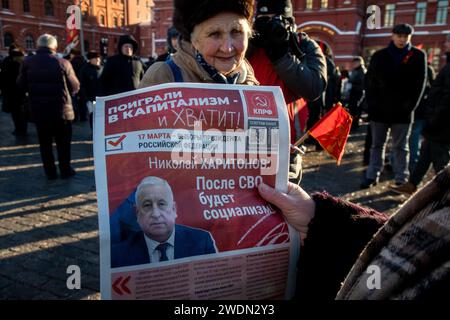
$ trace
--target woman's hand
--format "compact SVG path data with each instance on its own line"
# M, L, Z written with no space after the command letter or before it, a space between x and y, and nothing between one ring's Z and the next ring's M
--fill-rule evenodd
M263 183L258 186L258 190L261 196L267 201L275 205L280 209L290 225L296 229L300 234L302 243L306 237L309 223L314 216L315 210L315 203L311 197L301 188L297 185L292 183L288 183L288 193L286 194L278 191Z

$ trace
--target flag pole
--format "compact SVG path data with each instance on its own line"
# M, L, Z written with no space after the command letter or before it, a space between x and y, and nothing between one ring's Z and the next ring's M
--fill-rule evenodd
M308 132L305 134L298 140L294 143L294 147L296 147L303 143L309 136L309 132Z
M81 8L82 4L82 2L81 0L79 1L80 15L80 31L79 29L80 35L80 40L81 54L84 58L85 56L85 48L84 39L83 22L83 16Z

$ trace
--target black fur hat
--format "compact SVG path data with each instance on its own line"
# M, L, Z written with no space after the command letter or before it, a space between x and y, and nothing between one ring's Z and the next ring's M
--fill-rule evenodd
M96 51L89 51L86 55L87 59L89 60L95 58L99 58L100 56L100 54Z
M393 34L403 34L408 35L413 34L414 30L413 26L412 26L409 24L403 23L405 24L401 24L395 25L392 31Z
M257 4L256 13L257 16L261 14L272 14L281 15L287 17L293 17L293 8L291 0L257 0Z
M232 12L244 16L251 24L253 16L254 0L198 0L194 1L184 0L174 0L174 4L173 23L175 27L180 33L184 40L190 41L190 36L195 26L208 19L222 12Z

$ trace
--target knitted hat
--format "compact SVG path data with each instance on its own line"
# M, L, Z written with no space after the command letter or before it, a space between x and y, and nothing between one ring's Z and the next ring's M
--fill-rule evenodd
M401 34L408 35L413 34L414 30L413 26L412 26L409 24L397 24L399 25L395 25L392 31L393 34Z
M281 15L287 17L292 17L293 15L293 7L291 1L292 0L257 0L257 2L256 15L265 14L270 14Z
M179 35L179 33L174 26L171 26L167 31L167 44L170 53L176 52L176 50L173 46L172 44L172 40L173 38L177 38Z
M94 51L89 51L86 56L88 60L95 58L99 58L100 56L100 54L98 52Z
M222 12L232 12L241 15L251 23L253 16L254 0L198 0L194 1L184 0L174 0L174 4L173 23L175 27L180 33L184 40L190 41L190 36L195 26Z

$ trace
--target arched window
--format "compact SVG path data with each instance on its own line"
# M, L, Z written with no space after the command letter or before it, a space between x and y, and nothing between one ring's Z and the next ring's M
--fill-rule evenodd
M8 47L12 44L14 43L14 38L12 34L8 32L4 34L4 47Z
M27 50L31 50L35 48L35 43L32 35L27 35L25 38L25 46Z
M54 16L54 9L53 4L51 0L45 0L44 5L45 15L48 16Z
M23 0L23 12L25 13L29 13L30 11L30 5L29 0Z
M118 19L119 18L115 17L113 19L113 25L114 27L118 27Z
M2 8L5 9L9 9L9 0L2 0Z
M106 22L105 17L102 13L99 18L99 21L101 26L105 26L106 24Z

